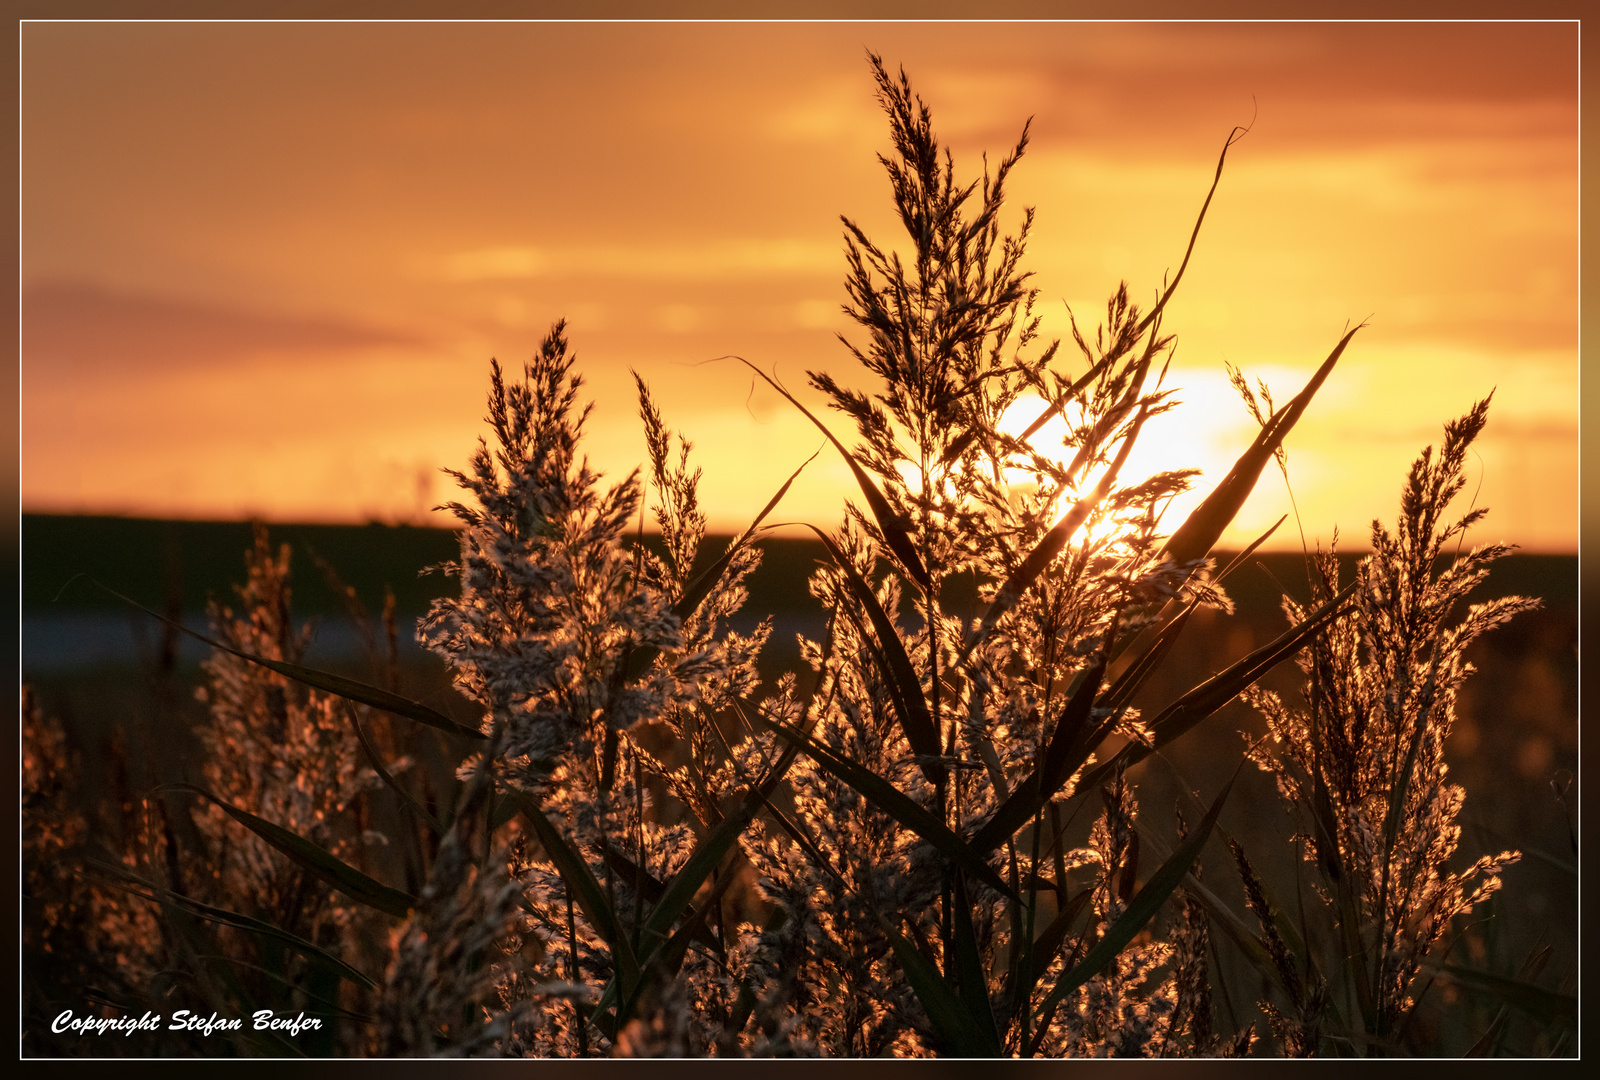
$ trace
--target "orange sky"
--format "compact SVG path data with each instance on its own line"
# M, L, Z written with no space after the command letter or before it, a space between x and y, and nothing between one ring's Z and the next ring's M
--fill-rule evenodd
M21 496L24 509L307 520L406 520L451 494L438 466L462 466L479 433L489 356L514 365L564 315L596 402L587 449L600 468L619 476L644 455L628 367L646 376L671 422L697 443L713 526L738 529L820 440L801 417L731 364L689 365L733 352L802 387L806 367L845 371L840 213L896 243L877 153L888 145L862 53L870 47L909 71L965 177L1008 149L1031 114L1033 143L1011 186L1013 204L1039 209L1030 250L1048 335L1067 334L1064 302L1091 321L1122 277L1145 302L1179 258L1228 129L1256 120L1234 154L1166 327L1179 337L1170 381L1186 399L1132 469L1201 464L1214 483L1254 428L1225 383L1224 360L1290 396L1352 321L1371 318L1290 442L1291 480L1308 537L1362 539L1374 515L1392 519L1404 468L1445 421L1494 388L1495 406L1474 467L1492 514L1479 536L1551 551L1576 550L1578 521L1578 61L1576 24L28 24L21 27ZM834 524L849 476L830 450L797 483L784 516ZM1289 509L1281 480L1269 474L1239 520L1240 540Z

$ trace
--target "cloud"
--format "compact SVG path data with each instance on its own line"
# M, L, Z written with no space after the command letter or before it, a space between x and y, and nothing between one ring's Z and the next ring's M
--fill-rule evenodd
M41 283L24 288L21 304L21 354L24 371L69 367L77 378L131 371L149 372L225 364L268 352L276 356L417 343L410 335L335 318L300 318L207 305L204 301L172 299L113 292L91 284L70 281Z
M548 278L609 277L633 279L713 279L742 277L752 274L780 276L835 276L840 258L839 243L790 238L729 240L697 245L616 245L553 247L511 245L462 251L445 257L439 270L445 279L465 283L495 280Z

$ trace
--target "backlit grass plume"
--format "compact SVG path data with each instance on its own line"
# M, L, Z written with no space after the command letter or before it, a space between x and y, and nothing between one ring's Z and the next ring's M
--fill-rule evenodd
M654 670L642 684L623 678L624 646L677 652L681 634L666 597L643 581L621 539L637 509L641 488L635 475L601 492L598 478L576 454L586 410L576 408L578 389L562 326L556 326L521 377L508 386L498 365L493 370L488 420L498 443L493 453L482 443L467 474L453 473L478 505L449 504L463 524L461 559L451 570L461 580L461 597L436 603L421 631L423 643L450 663L460 689L485 709L484 728L497 721L505 726L501 760L509 777L525 787L542 788L560 770L585 772L598 784L602 747L618 732L657 715L673 697L692 693L693 677L674 679L666 669Z
M337 903L337 893L282 856L267 841L230 818L223 803L271 821L346 860L359 861L362 838L353 821L362 794L379 782L365 762L346 702L216 648L202 663L207 679L196 695L206 708L209 720L197 731L206 754L201 773L207 794L193 808L197 827L209 848L212 881L194 883L210 900L245 897L297 934L314 939L323 935L323 925L349 918L351 912ZM231 649L282 661L302 660L312 628L295 624L290 615L289 545L273 548L264 527L256 526L253 548L246 555L247 581L237 589L236 607L213 601L209 612L212 632Z
M1317 868L1344 961L1320 966L1340 979L1335 988L1369 1034L1386 1042L1399 1037L1418 998L1418 974L1456 920L1500 888L1499 871L1519 857L1513 850L1479 858L1459 870L1451 865L1459 844L1463 788L1450 783L1443 750L1453 722L1458 691L1472 669L1464 654L1474 639L1538 603L1515 595L1468 605L1467 597L1509 547L1498 543L1461 551L1465 532L1488 512L1478 507L1449 522L1447 509L1466 484L1466 453L1487 422L1487 398L1446 427L1438 453L1426 448L1409 470L1395 530L1372 523L1372 552L1358 563L1351 615L1312 642L1298 661L1305 674L1304 705L1290 708L1275 694L1256 689L1250 699L1266 718L1273 739L1253 749L1252 758L1271 773L1305 829L1307 865ZM1339 590L1337 561L1330 550L1315 559L1313 604ZM1301 616L1298 605L1285 601L1291 619Z

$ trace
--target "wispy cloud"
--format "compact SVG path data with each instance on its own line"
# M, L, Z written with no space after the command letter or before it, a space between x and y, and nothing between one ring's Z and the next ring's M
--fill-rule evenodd
M201 301L136 295L112 291L82 282L48 282L25 288L21 300L21 353L24 370L35 373L69 364L78 378L127 370L154 372L203 366L214 367L267 352L290 360L295 354L416 343L410 335L341 318L292 316L209 305Z
M546 278L609 277L636 279L710 279L740 277L751 274L836 277L841 246L802 239L731 240L697 245L620 245L549 247L516 244L463 251L446 256L439 270L442 277L455 282Z

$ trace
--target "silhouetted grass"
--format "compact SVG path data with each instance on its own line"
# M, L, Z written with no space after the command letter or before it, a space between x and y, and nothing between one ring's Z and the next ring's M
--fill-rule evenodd
M807 373L829 410L814 410L762 372L844 457L858 489L838 526L802 543L764 535L785 484L738 538L708 538L689 449L638 382L646 467L608 487L585 464L581 382L562 322L518 371L491 364L487 438L458 473L460 531L309 530L326 590L311 606L342 613L359 648L335 663L320 662L290 600L310 575L264 532L118 522L25 521L25 611L40 610L47 579L85 573L162 604L137 699L89 707L92 682L41 683L24 696L24 1052L69 1054L91 1044L47 1032L56 1009L307 1013L327 1022L310 1032L148 1033L111 1047L134 1054L1057 1056L1346 1056L1570 1053L1578 1021L1566 946L1576 850L1559 784L1544 801L1528 787L1560 775L1573 757L1569 606L1548 613L1482 579L1504 551L1455 543L1484 511L1446 517L1488 403L1449 425L1407 477L1393 534L1375 523L1368 556L1226 557L1215 545L1361 328L1349 329L1283 408L1236 380L1262 430L1185 521L1162 517L1194 471L1124 475L1133 445L1177 400L1162 384L1173 339L1161 325L1211 201L1207 193L1182 263L1145 312L1120 285L1093 333L1071 322L1072 358L1043 337L1023 259L1033 211L1003 228L1005 186L1028 138L975 181L960 182L908 80L870 58L893 149L882 158L909 247L897 254L846 218L848 352L863 371ZM185 539L204 533L245 550L245 580L227 596ZM1458 787L1482 747L1526 782L1480 777L1506 807ZM185 704L182 635L207 643L196 702ZM432 664L401 654L400 615L428 606L415 631ZM1497 625L1514 615L1549 645L1523 654ZM1033 397L1040 419L1014 435L1001 418ZM1037 444L1044 419L1068 421L1061 446ZM415 584L418 557L444 560L443 575ZM208 583L206 628L182 625ZM84 582L60 610L88 610ZM648 504L656 533L635 531Z

